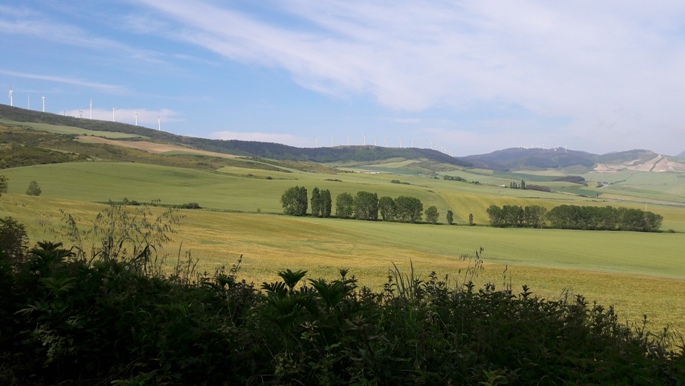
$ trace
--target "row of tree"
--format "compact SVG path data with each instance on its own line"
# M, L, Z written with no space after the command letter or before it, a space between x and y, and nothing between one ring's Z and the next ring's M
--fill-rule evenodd
M561 205L548 211L543 207L535 205L523 207L515 205L505 205L501 207L492 204L487 210L491 225L497 227L528 227L539 228L548 226L552 228L565 229L600 230L649 231L658 231L661 226L663 217L652 212L635 209L624 208L566 205Z
M547 215L551 226L555 228L568 229L605 230L614 230L652 232L659 230L662 224L663 217L653 212L621 207L617 208L609 206L604 207L565 205L553 208Z
M416 222L421 221L424 214L423 203L415 197L401 196L394 198L388 196L380 197L375 193L360 191L353 195L347 192L341 193L336 197L335 208L335 216L339 218L354 218L360 220L374 221L379 219L379 214L383 221ZM321 190L315 187L312 191L311 201L308 200L306 187L295 186L288 189L281 195L281 203L284 209L284 213L288 215L303 216L307 215L308 204L311 202L311 212L312 216L327 218L331 216L332 202L330 190ZM439 212L436 207L432 206L425 211L426 221L436 223L439 216ZM448 211L448 221L451 225L453 213Z
M502 208L495 205L491 205L487 210L491 225L497 227L528 227L539 228L545 226L545 217L547 210L543 207L535 205L523 207L516 205L504 205Z

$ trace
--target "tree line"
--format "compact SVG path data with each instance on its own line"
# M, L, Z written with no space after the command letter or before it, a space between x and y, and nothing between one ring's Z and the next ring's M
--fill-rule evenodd
M655 213L638 209L606 207L563 205L556 207L548 211L543 207L535 205L523 207L515 205L505 205L501 207L492 204L487 210L491 225L497 227L529 227L536 228L547 227L561 229L640 231L644 232L660 230L663 217Z
M400 196L396 198L385 196L379 198L377 194L365 191L360 191L353 195L345 191L337 196L335 202L335 216L339 218L373 221L379 220L379 216L384 221L410 222L414 223L422 221L424 214L426 217L426 221L435 224L439 217L439 211L434 205L424 210L423 203L418 198L407 196ZM288 189L281 195L281 202L285 215L305 216L311 203L311 216L326 218L330 217L333 205L331 194L329 190L321 190L316 187L312 190L312 197L309 201L306 187L295 186ZM447 215L448 223L452 223L453 213L449 210Z

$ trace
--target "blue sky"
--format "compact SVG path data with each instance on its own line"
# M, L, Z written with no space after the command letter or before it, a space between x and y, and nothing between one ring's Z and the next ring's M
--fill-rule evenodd
M45 111L89 118L91 99L94 118L133 123L137 112L139 124L156 129L159 115L163 131L199 137L269 141L304 147L352 144L429 147L457 156L484 153L508 147L563 147L600 153L641 148L672 155L685 150L685 3L678 1L569 1L271 0L256 1L182 0L94 1L2 0L0 4L0 72L1 102L9 105L9 89L15 106L40 110L45 96Z

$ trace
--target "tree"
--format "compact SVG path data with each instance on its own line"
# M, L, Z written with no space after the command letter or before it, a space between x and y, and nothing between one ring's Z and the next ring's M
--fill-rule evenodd
M27 195L36 196L41 196L39 195L43 192L36 181L31 181L26 192Z
M474 225L474 220L473 215L471 212L469 215L469 225L472 226Z
M336 197L336 216L340 218L349 218L352 216L354 207L354 198L350 193L344 192Z
M320 217L322 216L322 212L321 197L318 187L315 187L312 191L311 204L311 208L312 216L316 217Z
M526 188L526 184L524 180L521 180L520 187L520 189L525 190Z
M379 208L381 216L384 221L394 221L396 212L396 206L394 201L391 197L385 196L380 198L379 203Z
M403 222L414 222L421 221L423 210L423 206L422 202L418 199L413 197L403 196L399 196L395 201L396 211L396 215L399 220Z
M302 216L306 215L307 207L308 207L307 192L306 188L304 187L295 186L290 188L284 192L281 198L281 202L284 209L284 213L290 215L298 216Z
M439 217L439 212L436 206L430 206L430 207L426 209L425 213L426 219L426 221L432 224L436 224Z
M320 207L321 213L321 217L326 218L330 217L331 216L332 206L332 199L331 195L330 190L329 191L328 189L320 191L321 209Z
M359 191L354 201L355 215L356 219L361 220L377 220L378 218L379 203L378 198L376 193L372 193L364 191Z
M28 240L24 225L10 217L0 219L0 254L3 254L7 258L16 261L22 260L26 253Z
M8 189L8 179L6 176L2 175L0 175L0 195L1 197L2 193L7 193Z
M452 225L454 221L453 214L454 213L450 210L449 209L446 213L446 220L450 226L451 225Z

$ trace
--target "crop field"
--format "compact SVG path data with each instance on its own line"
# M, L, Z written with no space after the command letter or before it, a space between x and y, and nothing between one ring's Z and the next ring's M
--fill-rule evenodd
M216 266L233 264L243 255L242 273L247 280L257 283L276 278L276 271L286 268L310 270L309 277L335 277L338 269L347 268L366 285L381 289L393 262L407 273L411 261L422 278L432 271L463 281L465 269L472 260L459 258L484 247L485 269L477 279L479 283L511 284L515 291L526 283L541 297L558 298L566 290L605 305L614 305L625 320L638 321L647 313L655 330L669 324L685 332L685 262L681 248L685 243L685 208L625 201L593 199L563 194L501 188L502 177L465 171L449 172L471 181L481 178L481 184L442 180L414 174L370 174L343 172L334 175L302 172L293 169L269 170L229 166L213 172L134 163L84 162L26 167L2 170L9 179L9 193L0 197L0 215L14 217L25 223L33 242L56 236L47 229L57 227L61 218L60 209L77 217L86 230L106 201L135 200L142 203L157 200L169 205L196 202L206 210L182 210L183 219L172 242L164 249L170 265L187 250L199 259L198 270L211 272ZM439 208L441 225L409 224L283 216L279 199L284 190L295 185L330 189L333 195L364 190L394 197L405 195L421 198L425 208L433 204ZM550 208L560 204L626 206L649 210L664 216L663 229L676 232L650 233L515 229L501 229L481 226L489 221L484 210L493 205L540 205ZM38 181L44 193L39 197L30 197L23 194L31 180ZM445 226L444 214L448 209L454 211L457 226ZM674 176L660 175L668 189L679 189ZM467 226L469 212L473 214L476 226ZM387 164L402 169L406 163Z

